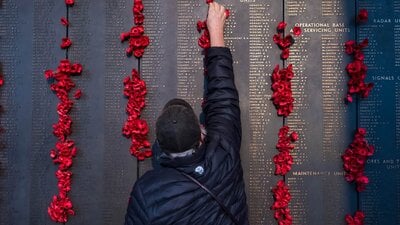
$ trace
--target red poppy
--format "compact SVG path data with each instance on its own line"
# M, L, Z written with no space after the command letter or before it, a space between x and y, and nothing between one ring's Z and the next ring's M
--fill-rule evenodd
M141 40L141 47L145 48L149 45L150 41L149 37L144 35L143 35L140 40Z
M368 11L365 9L360 9L358 14L357 17L357 21L363 23L368 21Z
M363 52L362 51L358 51L354 53L354 56L355 60L362 61L363 61L365 57Z
M71 201L67 196L63 195L59 195L57 196L53 196L53 200L48 208L48 213L51 219L56 222L62 223L66 223L68 218L68 215L73 215L75 214L73 208L72 202Z
M354 74L362 72L365 70L365 67L362 61L358 60L356 60L353 62L348 64L346 68L347 72L350 74Z
M198 44L201 48L206 49L210 47L211 46L210 39L209 35L208 30L204 30L203 34L201 36L198 40Z
M345 216L345 220L347 224L348 225L364 225L365 214L361 211L356 211L355 215L354 216L353 218L351 215L347 215Z
M297 36L301 35L302 31L300 27L296 26L293 28L293 33L296 37Z
M133 53L136 58L141 58L142 57L144 53L144 49L135 49Z
M129 39L130 35L130 33L128 32L124 32L120 34L120 38L121 42L125 41L125 40Z
M70 47L72 44L71 40L67 37L63 37L65 38L62 38L62 42L60 46L61 46L62 49L66 49Z
M293 163L293 157L288 153L290 152L284 151L286 152L281 152L273 157L273 159L275 166L275 175L284 175L291 170L291 167Z
M349 55L353 53L354 51L355 45L356 47L356 42L354 40L350 40L346 42L345 45L345 50L346 54L350 54Z
M282 21L278 24L277 29L278 33L283 33L284 29L286 28L287 24L285 21Z
M70 68L71 68L70 71L71 75L80 75L82 72L83 68L81 64L77 63L78 64L72 64Z
M230 16L230 10L226 9L225 12L226 19L228 19Z
M285 60L289 57L289 53L290 53L288 48L284 49L283 49L281 53L281 59Z
M136 15L141 14L143 11L144 7L142 2L138 2L134 4L133 10L133 14Z
M139 26L135 26L131 28L130 32L130 36L133 37L141 37L139 36L143 35L144 31L144 27L140 25Z
M76 92L74 94L74 98L76 99L80 99L82 95L82 93L81 89L80 89L76 90Z
M280 47L283 49L290 47L294 42L294 40L292 36L293 35L288 34L290 35L288 35L282 40L281 41L279 44L279 48Z
M137 25L143 25L144 21L144 17L145 18L143 14L141 13L139 13L135 15L134 18L134 23Z
M60 19L62 25L65 26L69 26L69 21L64 17L62 17L61 20Z
M73 6L74 4L74 0L65 0L65 4L68 6Z
M197 29L199 33L204 29L206 29L207 25L206 27L206 21L199 21L201 20L197 21Z

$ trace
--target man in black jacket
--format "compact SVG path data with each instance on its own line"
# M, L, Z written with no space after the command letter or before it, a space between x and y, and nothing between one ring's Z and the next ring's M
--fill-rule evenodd
M240 156L241 134L241 125L238 93L235 87L231 53L229 49L224 46L223 30L226 16L224 7L215 2L209 4L207 23L210 34L211 47L207 51L206 57L207 79L208 84L205 96L205 104L203 109L207 134L203 143L201 139L201 134L198 120L192 108L186 101L179 99L173 99L166 104L156 124L157 145L162 153L159 159L161 166L146 173L134 184L125 219L125 225L229 225L233 224L248 225L248 212ZM215 198L204 189L200 185L212 192ZM193 181L187 174L199 182Z

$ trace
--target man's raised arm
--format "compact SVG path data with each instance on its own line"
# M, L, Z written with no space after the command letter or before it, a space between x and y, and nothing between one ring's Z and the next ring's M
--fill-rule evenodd
M206 126L208 135L218 135L222 138L225 138L232 142L235 142L236 146L240 147L241 135L241 130L240 113L238 93L235 86L231 52L224 44L224 25L226 17L224 7L215 2L209 4L209 8L207 22L207 26L210 34L211 48L207 49L206 63L208 84L207 85L207 91L205 97L206 103L204 108L204 112L206 117Z

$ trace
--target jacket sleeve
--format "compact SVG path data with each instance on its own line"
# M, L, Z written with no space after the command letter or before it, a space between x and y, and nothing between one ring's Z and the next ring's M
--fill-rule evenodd
M125 218L125 225L146 225L150 224L146 210L146 206L145 201L140 188L139 185L135 184L130 196L126 215Z
M217 135L221 138L226 140L233 145L236 150L239 150L241 142L241 126L239 102L239 96L234 81L234 76L232 62L232 56L229 48L221 47L213 47L208 49L206 61L207 77L207 86L205 96L205 104L203 109L205 116L207 135Z

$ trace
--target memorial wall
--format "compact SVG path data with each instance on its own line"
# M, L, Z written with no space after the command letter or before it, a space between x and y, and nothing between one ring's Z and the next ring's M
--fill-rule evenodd
M274 175L275 168L273 158L277 151L278 131L284 123L299 134L299 138L292 153L294 160L293 168L284 178L292 196L289 206L295 225L345 225L345 215L354 213L358 209L365 211L365 225L395 225L400 223L400 0L273 0L219 0L231 11L226 27L226 43L233 53L236 84L239 91L243 132L241 153L251 225L277 224L270 208L274 201L271 190L280 178ZM154 141L154 127L159 111L170 98L177 97L185 99L193 105L196 112L201 113L204 74L202 49L196 44L200 35L196 28L197 21L206 19L207 7L204 0L144 0L145 32L150 38L150 44L140 60L126 57L126 44L121 43L119 35L132 27L132 0L76 0L74 6L67 10L64 1L44 0L2 0L0 4L0 71L4 76L4 85L0 87L0 127L0 225L34 225L55 224L47 215L47 208L57 190L57 181L54 174L57 169L49 155L56 141L51 128L57 120L57 98L50 89L44 75L45 70L56 67L66 53L60 49L60 40L65 34L65 27L60 25L60 17L68 15L70 24L68 34L73 43L67 52L69 59L83 64L82 76L72 78L83 93L71 112L73 132L71 136L79 150L73 161L73 174L72 189L69 195L74 204L75 216L69 216L68 225L100 225L123 224L130 191L136 179L152 168L150 159L139 161L129 153L130 140L125 138L121 131L127 116L125 109L127 101L123 94L123 79L131 73L132 68L141 68L141 77L147 84L146 106L141 117L149 122L150 131L149 140ZM367 160L366 171L369 181L365 191L357 193L354 185L346 181L341 157L352 140L356 127L367 128L367 141L375 147L375 153ZM344 51L344 43L349 40L361 41L366 38L370 41L364 52L368 69L366 81L375 84L368 98L355 98L352 103L345 104L348 77L345 66L352 60ZM271 100L271 74L276 64L282 66L293 64L294 77L292 83L294 110L288 118L279 117ZM284 62L280 58L281 52L273 40L277 24L284 19L290 28L298 25L303 31L290 49L290 58ZM367 9L369 14L368 22L360 24L355 21L359 9Z

